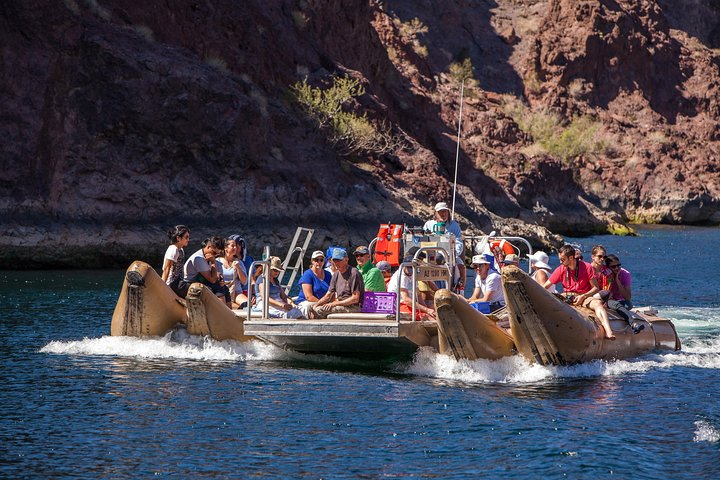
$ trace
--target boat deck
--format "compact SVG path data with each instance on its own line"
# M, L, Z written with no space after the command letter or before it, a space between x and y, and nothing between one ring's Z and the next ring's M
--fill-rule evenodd
M305 353L371 358L407 356L415 352L419 347L429 345L430 336L437 335L437 322L419 322L403 321L397 322L395 318L379 318L355 316L312 320L302 319L253 318L244 322L245 335L251 335L284 349Z

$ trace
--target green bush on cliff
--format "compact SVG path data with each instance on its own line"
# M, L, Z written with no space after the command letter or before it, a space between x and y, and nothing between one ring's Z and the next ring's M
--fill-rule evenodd
M461 62L454 62L449 65L449 74L453 81L460 83L464 82L469 85L475 84L474 73L474 67L471 62L470 58L466 58Z
M348 77L332 76L332 86L324 89L319 87L315 88L309 85L306 79L293 85L290 90L294 98L308 115L327 135L328 140L343 154L359 153L359 152L380 154L392 152L397 149L400 144L398 137L392 135L390 128L386 124L375 125L368 119L366 114L359 116L348 110L353 99L364 94L365 90L358 80Z
M595 140L600 129L600 124L589 116L575 117L564 127L562 119L557 113L544 109L536 111L530 110L521 100L508 95L503 102L503 111L512 118L521 130L530 135L535 142L547 153L566 161L579 156L592 153L601 153L606 147L605 143Z

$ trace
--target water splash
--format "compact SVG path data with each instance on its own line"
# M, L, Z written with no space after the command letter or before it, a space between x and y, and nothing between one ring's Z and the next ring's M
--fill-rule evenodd
M106 336L93 339L87 338L77 341L52 341L40 350L41 353L65 354L74 355L99 355L140 358L147 359L173 359L211 361L272 360L283 359L288 355L283 350L259 341L240 342L234 341L219 341L206 337L192 336L181 330L170 332L163 337L145 338L114 336Z
M720 441L720 432L711 424L705 420L699 420L694 423L696 428L693 440L695 442L700 442L705 441L714 443Z

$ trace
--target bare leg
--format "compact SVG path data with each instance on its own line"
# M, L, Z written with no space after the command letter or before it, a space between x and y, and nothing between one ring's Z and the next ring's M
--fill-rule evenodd
M601 300L593 300L590 305L594 310L602 325L605 330L605 338L614 340L616 337L614 336L610 326L607 312Z

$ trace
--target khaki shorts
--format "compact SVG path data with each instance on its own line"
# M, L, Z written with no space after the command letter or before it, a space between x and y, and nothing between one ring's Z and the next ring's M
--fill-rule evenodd
M583 307L590 308L590 304L595 300L600 300L597 298L592 297L594 296L590 296L585 299L582 304ZM575 297L581 295L573 292L568 293L563 292L561 295L566 298L571 297L569 296Z

